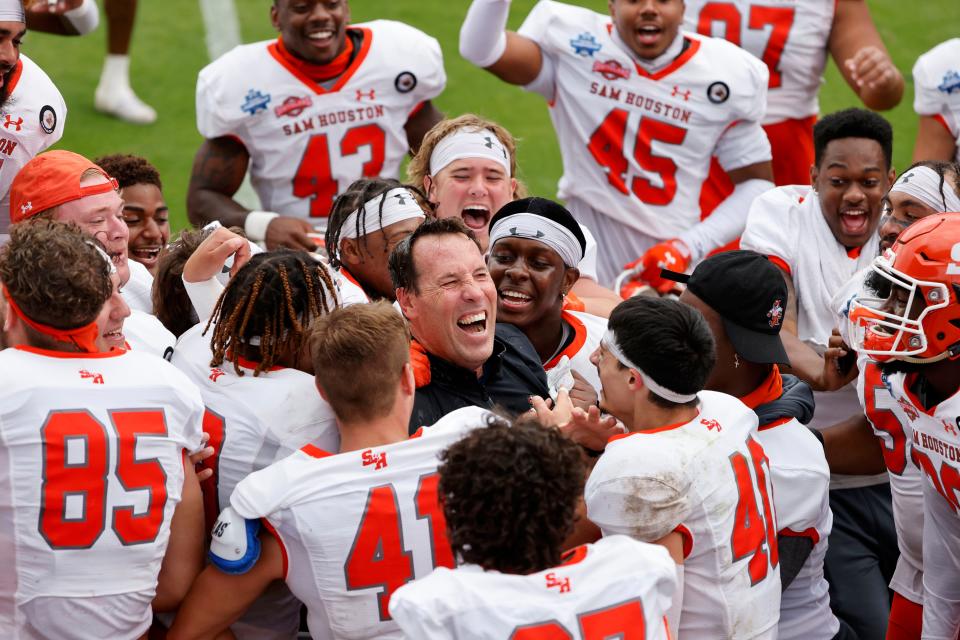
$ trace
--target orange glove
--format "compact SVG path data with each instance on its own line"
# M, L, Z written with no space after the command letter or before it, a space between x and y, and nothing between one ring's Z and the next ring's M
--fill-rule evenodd
M416 340L411 340L410 350L410 357L411 363L414 373L416 388L420 388L429 384L431 380L431 372L430 363L425 350Z
M672 239L660 243L650 248L640 259L640 279L648 284L661 294L666 293L675 287L676 283L670 280L666 280L660 277L661 268L677 272L685 272L689 266L691 254L686 245L680 239Z

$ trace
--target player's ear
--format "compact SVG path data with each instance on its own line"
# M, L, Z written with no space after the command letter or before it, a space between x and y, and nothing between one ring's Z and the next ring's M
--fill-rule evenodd
M416 389L416 384L413 366L409 361L403 365L403 368L400 381L401 389L404 395L409 396L415 395Z
M271 23L274 29L279 32L280 30L279 12L278 7L278 3L284 0L274 0L270 8L270 15Z
M520 199L517 191L518 181L514 178L510 178L511 186L511 192L515 200L516 199Z
M580 272L576 267L566 268L564 275L562 287L562 294L566 295L571 289L580 277Z
M817 186L817 181L819 174L818 168L815 164L810 166L810 182L815 191Z
M435 182L430 174L423 177L423 188L429 202L433 204L437 204L437 199L435 191Z
M363 262L363 258L360 251L358 239L345 238L340 241L340 257L343 262L351 265L355 265Z
M318 391L321 397L324 401L329 403L329 399L325 391L320 383L318 379L315 379L315 384Z
M397 288L395 291L396 300L399 305L404 316L409 319L416 316L416 310L414 306L413 297L406 288Z
M889 187L896 181L897 175L895 168L891 167L888 172L888 185L886 190L889 190Z

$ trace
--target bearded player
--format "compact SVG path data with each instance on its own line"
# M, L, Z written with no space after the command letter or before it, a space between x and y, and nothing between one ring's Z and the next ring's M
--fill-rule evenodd
M538 93L547 99L563 157L564 171L558 193L576 219L606 243L598 257L599 282L609 285L627 261L643 256L637 268L645 281L659 289L670 289L673 284L658 277L661 266L681 272L714 249L739 237L752 199L773 186L769 144L760 125L765 109L768 71L759 60L724 41L681 32L683 0L610 0L610 16L549 0L538 2L518 32L505 32L510 0L473 0L461 31L460 49L465 58L507 82ZM734 192L703 221L699 196L714 155L735 184Z
M705 35L720 37L740 46L764 62L770 71L766 113L762 122L772 147L774 179L777 185L806 184L809 179L809 168L814 162L813 128L818 112L818 96L828 55L832 56L845 81L868 109L889 110L899 104L904 88L904 80L889 56L873 23L865 0L788 0L776 3L741 0L718 2L710 0L687 0L684 23L686 29Z
M890 293L886 300L859 295L851 304L850 316L856 351L879 361L881 373L879 381L899 408L900 420L909 427L911 460L923 472L923 613L922 636L923 640L954 640L960 626L960 559L955 553L960 541L960 471L960 407L955 396L960 387L960 299L960 271L955 260L960 232L960 213L930 214L901 233L891 248L875 260L873 268Z
M282 246L313 251L317 244L305 234L324 229L335 197L359 177L396 177L403 155L417 148L425 132L442 117L429 101L443 90L446 80L438 41L403 23L381 20L351 26L348 0L274 0L270 12L273 25L280 33L279 39L240 46L202 69L197 83L197 124L205 140L196 155L188 195L188 215L195 225L217 219L227 226L242 226L250 239L273 248ZM248 168L263 211L249 211L233 199Z

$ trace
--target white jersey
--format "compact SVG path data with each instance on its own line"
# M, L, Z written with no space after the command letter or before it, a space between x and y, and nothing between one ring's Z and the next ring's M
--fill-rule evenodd
M154 280L153 276L145 266L136 260L128 259L128 264L130 275L128 281L123 285L121 294L125 301L132 310L138 310L148 314L153 314L152 290Z
M915 88L914 110L918 115L935 117L944 126L956 142L955 160L960 161L960 38L954 38L940 44L919 57L912 70Z
M476 565L465 565L455 569L439 568L426 577L407 584L394 593L388 609L406 637L421 640L481 640L491 638L567 638L578 640L619 637L640 640L666 640L669 636L664 617L670 608L676 585L676 566L664 547L640 542L625 536L614 535L574 549L565 554L562 565L527 575L514 575L484 570Z
M720 37L741 47L765 63L769 71L767 106L764 125L791 119L801 119L818 114L819 109L817 98L827 60L829 39L833 23L836 0L780 0L775 3L746 0L728 0L724 2L709 0L686 0L685 5L684 28L708 36Z
M798 316L798 338L821 355L827 347L829 338L837 323L832 300L844 288L855 273L869 267L878 253L879 239L875 233L860 250L849 251L836 240L823 215L817 194L810 186L795 185L774 188L757 197L752 204L740 245L742 249L749 249L770 257L773 262L789 273L796 293ZM861 413L854 386L852 383L837 392L815 392L816 408L811 427L824 428ZM834 474L831 489L873 485L886 481L886 474L871 476L846 476Z
M338 288L339 299L342 306L354 304L365 304L371 302L370 298L366 292L349 271L343 268L333 271L335 278L335 282Z
M445 521L437 499L437 455L472 429L485 426L489 413L474 406L453 412L408 440L376 448L331 455L311 445L241 481L229 502L238 514L246 519L265 518L285 551L285 578L292 591L308 608L308 627L313 638L359 639L403 637L388 611L391 594L408 581L428 575L436 566L453 566L453 555L445 534Z
M599 393L601 389L601 384L597 368L590 360L590 356L599 346L607 327L607 319L584 312L566 310L561 313L563 319L574 333L572 341L549 361L543 365L545 371L549 372L560 363L565 356L569 359L569 367L571 371L575 371L581 376Z
M931 408L925 408L912 389L916 381L916 374L893 373L885 376L887 388L911 428L911 458L920 469L924 478L921 483L924 503L923 538L924 597L923 640L954 640L960 625L960 583L956 580L960 572L960 559L956 552L960 541L960 434L960 397L955 394Z
M756 414L737 399L721 393L702 391L698 416L690 422L613 438L586 482L585 494L588 516L605 534L625 534L650 543L678 530L684 538L684 588L679 638L776 638L780 606L780 574L776 543L777 527L771 499L770 469L762 448L755 438L758 422Z
M10 203L9 190L14 177L24 165L35 156L60 140L63 134L67 110L62 95L47 74L33 61L21 52L17 67L10 80L7 100L0 108L0 234L7 234L10 223Z
M560 144L565 171L559 185L560 199L576 198L620 224L661 240L674 238L701 221L700 194L714 155L728 171L771 159L769 143L759 125L765 109L768 72L761 62L724 40L684 33L686 48L670 66L649 75L619 42L609 15L548 0L540 0L518 31L538 44L545 55L542 73L529 87L548 98L552 119Z
M437 96L446 84L440 47L435 39L405 24L384 19L348 27L364 36L351 65L329 86L320 86L287 61L275 40L239 46L201 70L198 80L196 102L198 130L206 139L233 136L242 142L250 156L250 179L263 207L285 215L309 218L328 217L334 197L361 177L397 177L401 161L409 149L404 125L420 104Z
M75 637L78 629L89 638L136 638L149 627L159 571L167 546L174 509L180 500L184 477L184 452L199 449L203 406L197 389L172 365L152 356L118 350L97 354L64 353L21 347L0 351L0 390L0 574L0 628L6 638Z
M888 384L877 363L864 356L858 356L859 374L857 382L857 392L865 415L874 433L882 443L882 450L891 488L893 512L900 554L895 572L890 585L892 589L912 602L923 604L922 578L923 574L922 550L923 530L923 510L922 477L912 458L912 421L909 416L917 416L916 410L909 404L896 401L891 394Z
M160 321L157 317L142 311L131 309L131 315L124 320L123 327L124 336L129 347L136 351L153 354L166 359L170 358L176 344L177 339Z
M768 459L772 478L774 508L776 515L779 536L798 536L808 538L813 544L813 549L802 567L789 586L782 592L778 636L779 640L831 640L839 629L839 623L830 608L829 587L824 575L824 563L833 519L829 504L829 489L830 473L823 449L816 437L795 418L759 426L757 437Z

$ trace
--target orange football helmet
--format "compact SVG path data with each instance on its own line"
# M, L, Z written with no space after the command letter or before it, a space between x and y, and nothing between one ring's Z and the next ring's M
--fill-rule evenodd
M891 247L874 261L873 270L892 284L890 296L886 299L859 296L852 301L849 316L853 332L854 348L878 361L895 359L919 363L927 363L960 357L960 213L942 213L928 216L913 224L902 232Z

